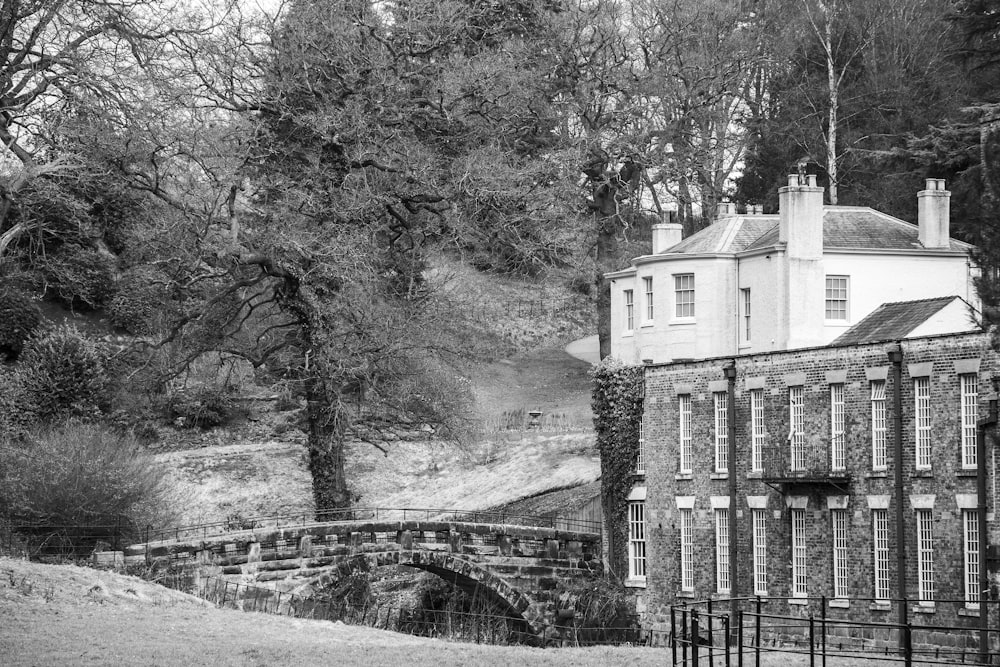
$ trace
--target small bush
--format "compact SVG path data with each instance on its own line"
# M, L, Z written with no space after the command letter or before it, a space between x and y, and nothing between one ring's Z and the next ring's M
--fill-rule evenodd
M159 330L168 298L167 277L157 269L146 265L128 270L117 283L114 296L108 303L107 312L114 325L136 335L147 335Z
M81 306L93 309L101 308L110 297L114 289L113 260L96 251L76 245L68 245L60 249L47 259L42 269L49 286L58 300L70 306Z
M173 396L170 402L171 413L176 424L183 427L208 429L228 423L235 414L235 404L230 393L226 388L214 386L204 386L198 389L179 392Z
M20 411L34 421L48 421L67 416L95 416L107 405L109 384L106 371L107 355L98 344L87 338L71 325L64 325L40 333L28 340L21 356L20 366L13 380L17 390Z
M30 298L23 294L14 290L2 289L0 293L0 354L9 359L15 359L20 355L25 342L37 329L41 321L41 312Z
M35 432L22 440L0 439L0 514L20 521L41 522L68 527L108 523L144 527L148 524L163 525L173 522L173 510L167 478L158 464L141 449L133 438L92 425L71 421L60 426Z

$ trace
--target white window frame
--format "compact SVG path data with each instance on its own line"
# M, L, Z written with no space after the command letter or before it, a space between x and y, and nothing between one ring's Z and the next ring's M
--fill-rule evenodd
M679 473L688 474L692 473L693 454L692 431L692 399L690 394L679 394L678 398L679 432Z
M873 546L873 595L876 602L886 603L890 601L890 573L889 518L887 509L876 508L872 510Z
M804 406L805 394L803 385L789 386L789 405L790 427L789 439L790 449L790 470L795 471L802 471L806 469L806 455L804 425Z
M643 284L645 299L645 317L644 322L650 324L654 322L653 281L652 276L643 277Z
M825 279L825 320L829 322L850 322L850 277L845 275L827 275Z
M742 324L741 330L743 343L751 343L751 288L743 288L740 290L741 296Z
M884 471L888 469L887 460L887 423L886 400L886 380L875 380L870 383L871 395L871 428L872 450L872 470L877 471Z
M792 597L799 598L808 596L808 561L806 531L806 510L797 508L790 508L792 568L790 585Z
M645 449L644 426L644 417L641 417L639 427L638 449L636 457L635 473L639 475L644 475L646 471L645 468Z
M751 419L751 469L754 473L763 471L763 451L766 437L764 417L764 389L754 389L749 391L750 397Z
M978 374L972 373L959 375L960 381L960 389L962 436L962 469L977 469L977 431L978 409Z
M918 604L925 606L934 606L935 588L933 519L932 509L917 509L916 515L917 556L918 576Z
M634 291L630 289L623 290L624 308L623 312L624 316L624 327L626 332L630 332L634 330Z
M846 470L845 414L844 383L831 383L830 388L830 407L831 439L830 464L832 470Z
M980 592L979 529L978 510L974 509L962 510L964 565L963 569L965 586L965 606L969 609L980 609Z
M694 592L694 557L693 542L694 524L693 508L680 508L679 513L679 526L681 591L690 593Z
M721 594L727 594L731 591L730 574L730 559L729 508L718 508L714 510L715 518L716 550L716 591Z
M693 273L685 273L681 274L674 274L675 319L693 319L696 313L695 306L695 278Z
M850 578L849 559L849 534L848 513L847 509L830 509L831 525L833 568L833 587L834 597L838 599L849 599L849 582Z
M931 410L930 378L925 376L913 378L914 401L915 449L915 468L924 470L932 468Z
M629 518L628 527L628 544L629 580L637 582L646 582L646 546L644 508L644 501L630 501L628 505Z
M729 472L728 404L728 391L713 392L715 431L715 472L722 474Z
M754 578L754 595L768 595L767 554L766 538L767 532L767 509L752 509L753 531L753 556Z

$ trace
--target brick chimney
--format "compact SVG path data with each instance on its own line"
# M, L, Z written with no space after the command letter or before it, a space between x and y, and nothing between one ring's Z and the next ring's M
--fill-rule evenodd
M926 189L918 193L918 238L922 246L926 248L948 248L950 244L950 199L951 193L945 189L945 181L941 179L926 179Z
M788 185L779 189L779 241L787 244L787 252L789 257L808 259L818 259L822 258L823 240L823 188L817 186L815 175L790 174L788 178Z
M682 233L683 227L680 223L666 222L652 225L652 250L653 254L659 254L676 245L682 240Z

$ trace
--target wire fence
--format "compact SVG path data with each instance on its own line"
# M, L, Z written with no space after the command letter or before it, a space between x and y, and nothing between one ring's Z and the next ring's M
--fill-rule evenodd
M826 613L830 600L824 598L802 598L804 609L794 614L769 612L766 607L772 599L757 597L726 600L711 600L671 606L669 639L673 665L694 666L701 664L731 666L749 664L760 667L762 655L783 654L808 656L811 664L835 664L868 659L874 664L933 665L1000 665L1000 602L983 600L981 609L968 610L965 600L937 600L938 611L949 605L971 613L947 615L955 621L949 623L935 623L928 620L929 614L916 614L904 623L865 621L851 615L848 608L833 608L844 613L833 615ZM883 611L895 610L901 603L907 608L920 608L915 600L874 600L853 598L846 602L876 605Z
M497 612L422 608L380 603L377 599L367 598L360 602L326 596L307 596L224 579L219 577L205 577L197 581L178 573L160 574L157 581L163 585L193 594L220 607L306 619L335 621L421 636L445 638L452 640L497 645L526 644L530 645L573 646L637 644L640 640L639 629L632 627L618 627L536 623L533 628L522 618Z
M98 523L65 524L42 522L13 522L0 526L0 552L22 556L37 560L70 560L88 557L96 551L118 551L143 536L143 531L125 517L115 517Z
M301 527L335 522L380 521L413 521L484 524L495 526L539 528L550 528L564 531L599 534L601 530L600 521L549 516L511 514L501 511L428 508L335 508L306 513L244 517L234 516L224 521L153 530L151 526L142 534L145 543L225 535L232 532Z

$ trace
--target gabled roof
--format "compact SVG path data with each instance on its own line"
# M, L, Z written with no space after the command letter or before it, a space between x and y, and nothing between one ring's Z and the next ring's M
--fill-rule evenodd
M884 303L832 342L830 346L835 346L895 340L905 338L912 332L957 299L967 305L960 297L953 295L912 301Z
M825 206L824 210L823 229L823 244L825 249L882 250L918 250L923 248L918 239L918 226L867 207L839 206ZM664 252L668 254L732 253L773 247L779 243L779 219L777 215L726 216L708 227L692 235ZM969 251L971 245L951 239L949 250L959 252Z

